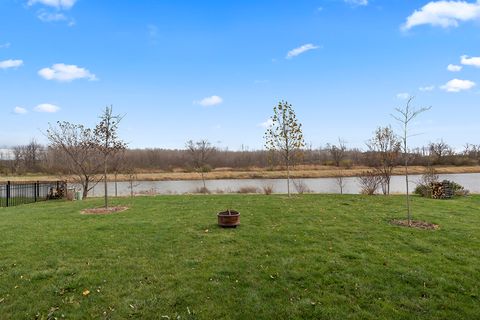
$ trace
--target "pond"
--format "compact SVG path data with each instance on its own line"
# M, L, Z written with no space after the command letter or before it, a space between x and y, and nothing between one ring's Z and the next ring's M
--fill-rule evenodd
M235 193L243 188L254 189L261 194L264 187L273 187L273 193L287 193L287 188L286 179L223 179L219 180L206 180L206 187L213 193ZM194 193L204 186L202 180L183 180L181 181L137 181L133 183L133 194L177 194ZM292 194L297 192L295 185L302 185L307 188L309 192L318 193L340 193L338 182L335 178L309 178L307 179L292 179L291 188ZM470 173L466 174L450 174L440 175L440 181L445 179L454 181L460 184L473 193L480 193L480 173ZM360 193L360 186L357 178L344 178L344 182L345 186L343 192L347 194L356 194ZM400 194L405 193L405 176L393 176L391 182L391 193L396 193ZM126 196L131 194L130 182L117 182L117 194L120 196ZM99 184L89 192L90 196L98 197L104 195L103 184ZM421 177L420 175L412 175L409 180L410 190L413 191L417 183ZM109 181L108 186L108 191L109 195L115 195L115 183Z

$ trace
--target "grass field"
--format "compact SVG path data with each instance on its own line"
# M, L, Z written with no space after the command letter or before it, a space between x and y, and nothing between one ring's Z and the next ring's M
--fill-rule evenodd
M480 196L444 201L413 198L415 218L439 224L441 228L435 232L391 226L390 219L404 217L404 198L399 196L381 197L326 195L305 195L289 199L285 196L243 195L215 196L170 196L115 199L114 203L132 207L126 212L105 216L80 215L81 208L101 206L101 198L80 202L51 202L0 209L0 319L129 319L478 319L480 312ZM215 212L229 208L240 210L242 226L227 230L217 228Z

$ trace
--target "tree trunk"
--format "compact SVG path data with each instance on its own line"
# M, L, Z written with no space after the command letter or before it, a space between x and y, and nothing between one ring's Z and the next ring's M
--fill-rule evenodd
M288 197L290 197L290 167L288 161L287 163L287 189Z
M117 180L118 172L115 172L114 178L115 180L115 197L118 197L118 191Z
M202 190L204 194L207 193L206 184L204 176L204 172L202 170L201 175L201 176L203 184L203 190Z
M407 207L407 211L408 223L410 227L411 225L411 210L410 203L409 186L409 182L408 164L408 160L406 157L405 164L405 168L406 186L406 197ZM406 156L407 158L407 155Z
M107 177L107 157L105 157L104 162L104 207L107 208L108 208L108 194Z
M86 179L83 184L83 199L86 199L88 196L88 189L89 183L88 179Z

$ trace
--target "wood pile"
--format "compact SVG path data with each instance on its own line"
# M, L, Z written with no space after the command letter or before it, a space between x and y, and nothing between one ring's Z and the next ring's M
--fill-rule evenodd
M449 181L444 181L440 182L437 182L431 183L430 187L431 189L431 197L434 199L449 199L453 197L454 195L454 191L452 187L452 183Z

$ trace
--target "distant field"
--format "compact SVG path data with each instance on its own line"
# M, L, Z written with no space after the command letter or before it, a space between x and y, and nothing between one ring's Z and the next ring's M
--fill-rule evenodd
M414 218L440 224L438 231L417 230L390 225L389 221L394 218L405 218L404 197L320 195L305 195L289 199L285 196L245 195L200 196L168 196L113 199L114 204L131 206L128 211L106 216L87 216L79 214L82 208L101 206L101 199L78 202L50 202L0 209L0 319L263 319L477 319L480 312L480 196L441 201L413 197ZM242 224L238 229L225 230L217 227L215 213L228 208L240 210Z
M286 171L280 169L270 170L255 168L248 170L235 170L231 168L218 168L205 175L207 179L244 179L267 178L273 179L278 178L286 178ZM346 177L351 177L358 176L364 171L370 169L366 167L356 167L349 169L340 169L330 166L299 166L291 172L292 178L313 178L334 177L340 174ZM200 174L193 172L183 172L179 169L172 172L142 172L137 174L137 180L142 181L189 180L197 180L201 179ZM448 166L446 167L435 167L438 173L443 174L466 173L480 173L480 166ZM0 176L0 181L23 181L46 180L57 180L61 178L57 176L39 175L25 175L23 176ZM413 174L423 174L425 171L425 167L419 166L413 166L408 169ZM404 171L403 167L398 167L394 169L394 175L401 175ZM120 181L128 181L129 177L121 174L116 178ZM113 181L114 177L110 174L109 180Z

